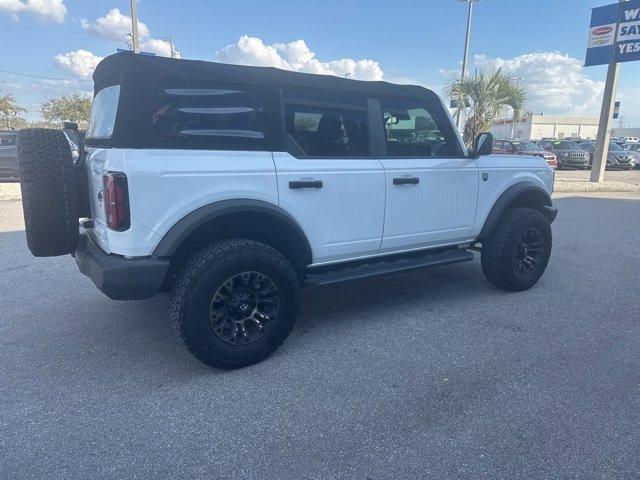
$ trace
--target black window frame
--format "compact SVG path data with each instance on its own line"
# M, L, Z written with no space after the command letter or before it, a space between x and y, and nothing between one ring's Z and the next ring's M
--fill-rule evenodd
M356 94L345 100L345 98L340 99L338 95L331 95L330 91L319 92L308 90L303 91L294 90L283 92L281 109L282 123L282 137L286 152L298 159L311 159L320 160L325 159L329 160L333 159L344 160L373 159L378 158L373 148L375 143L372 138L372 119L369 107L369 100L366 95L360 95ZM287 134L286 115L287 105L294 105L311 108L337 110L344 110L364 113L367 121L367 141L368 155L308 155L291 134Z
M449 116L444 110L443 104L439 101L430 102L423 98L415 97L393 96L380 96L374 100L378 102L379 108L379 121L383 144L383 155L379 158L390 159L459 159L470 158L469 154L465 155L465 151L454 128ZM458 151L458 155L439 155L435 156L413 155L389 155L387 151L387 145L383 114L383 100L395 102L403 102L406 104L415 103L414 108L423 108L428 112L444 136L448 147ZM446 140L448 135L449 141Z
M174 82L170 79L163 79L153 82L150 92L149 105L146 115L147 134L150 141L151 148L196 150L227 151L270 152L281 145L279 119L280 114L278 106L280 102L281 92L276 88L264 87L242 84L233 84L225 82L195 80L187 83L183 80ZM238 145L222 146L216 145L214 140L207 144L206 137L199 137L197 142L191 142L187 139L160 135L155 132L153 126L153 116L160 93L169 89L218 89L239 91L247 94L256 101L262 110L261 126L264 137L260 143L253 144L249 142L243 146L239 136Z

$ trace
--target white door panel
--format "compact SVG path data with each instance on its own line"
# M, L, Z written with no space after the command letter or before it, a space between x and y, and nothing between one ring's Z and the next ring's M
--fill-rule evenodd
M306 234L311 246L314 264L354 258L378 253L381 241L385 199L385 178L381 163L375 159L298 159L287 153L276 151L273 155L278 177L278 185L280 206L295 218ZM301 180L322 180L322 188L290 189L289 182Z
M384 233L380 253L460 242L469 238L473 230L478 196L478 170L473 160L466 158L426 158L418 159L406 158L382 159L385 171L387 194ZM417 178L419 183L398 185L394 185L394 179L403 177Z

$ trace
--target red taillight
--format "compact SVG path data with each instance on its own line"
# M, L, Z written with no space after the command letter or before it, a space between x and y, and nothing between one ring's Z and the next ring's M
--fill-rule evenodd
M125 173L111 172L103 175L103 185L104 205L107 224L108 228L119 231L127 230L130 226L130 218L127 179Z

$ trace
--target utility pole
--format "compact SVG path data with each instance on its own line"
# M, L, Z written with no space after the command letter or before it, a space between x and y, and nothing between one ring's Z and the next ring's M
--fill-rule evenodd
M614 101L616 94L620 69L620 65L612 60L608 67L605 87L599 121L599 125L590 178L590 181L599 183L604 180L604 174L606 166L606 160L608 155L610 136L610 122L612 118L615 105ZM627 0L619 0L619 3L623 3Z
M468 52L470 40L472 19L473 9L473 4L475 0L457 0L460 1L464 1L468 3L468 8L467 23L465 41L462 69L461 77L461 81L464 81L465 76L467 67ZM459 130L460 125L461 113L461 109L456 117L456 125ZM459 110L462 105L458 105ZM460 98L458 101L461 102Z
M176 58L176 53L173 41L173 37L171 36L167 37L167 39L169 43L170 49L170 58Z
M137 0L131 0L131 8L132 30L132 44L134 53L139 53L140 51L139 40L138 25L137 4Z

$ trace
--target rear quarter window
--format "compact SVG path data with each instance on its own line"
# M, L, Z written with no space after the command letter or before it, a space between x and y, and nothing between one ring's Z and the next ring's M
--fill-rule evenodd
M120 94L120 85L113 85L102 89L96 95L93 101L89 126L86 137L90 139L108 139L112 136L115 124L117 113Z
M262 101L250 92L242 89L218 87L204 88L188 88L156 87L153 94L152 109L150 122L153 136L167 142L171 145L224 150L260 150L265 148L264 115Z

